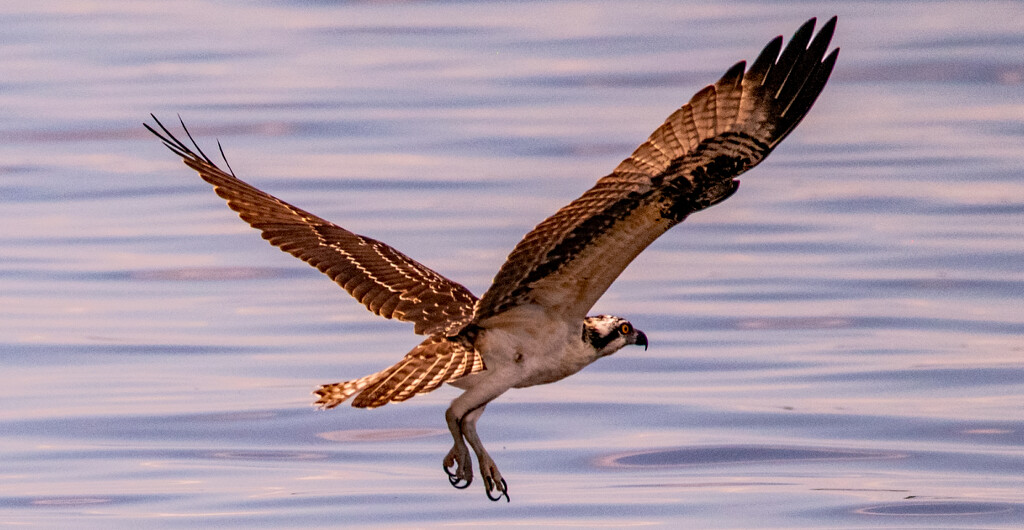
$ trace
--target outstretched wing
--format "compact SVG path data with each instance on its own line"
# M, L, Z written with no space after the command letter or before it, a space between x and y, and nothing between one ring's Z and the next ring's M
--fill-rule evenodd
M190 134L185 130L196 152L173 135L153 116L160 131L145 123L146 128L161 139L168 148L183 159L186 165L197 171L202 179L213 185L216 193L249 224L262 232L262 236L272 244L315 267L332 279L375 314L415 323L415 333L430 335L437 333L456 334L471 318L476 297L465 287L446 278L382 242L356 234L267 194L217 167L195 143Z
M336 407L354 394L360 393L353 402L354 407L375 408L393 401L397 402L404 401L416 395L427 393L445 383L484 369L484 364L480 355L465 336L447 337L436 335L425 340L394 365L380 372L354 380L321 386L314 393L320 397L316 404L325 409Z
M726 199L738 188L737 176L758 164L789 134L809 110L830 76L839 49L824 57L835 28L836 17L830 19L811 42L815 18L802 25L781 54L782 36L771 41L746 72L744 61L735 65L716 83L705 88L674 113L634 153L588 191L537 226L516 246L477 305L475 320L479 322L520 304L535 303L568 320L582 319L620 273L651 242L690 214Z

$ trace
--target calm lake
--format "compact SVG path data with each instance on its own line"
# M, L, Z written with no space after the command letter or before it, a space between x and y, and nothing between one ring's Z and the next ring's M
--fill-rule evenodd
M500 526L729 528L1020 527L1024 514L1024 2L976 2L360 2L287 0L138 2L5 0L0 15L0 526L87 528L243 528ZM263 189L358 233L384 241L481 294L520 237L610 171L692 94L781 34L787 39L807 18L840 16L833 45L843 48L831 81L804 122L763 164L746 175L736 196L669 231L634 262L592 311L626 316L651 339L650 349L628 348L559 383L508 392L489 406L478 431L509 484L511 503L490 503L479 480L463 491L451 488L440 464L451 445L443 411L459 391L449 388L376 410L312 408L315 386L365 375L389 366L420 341L409 324L375 317L319 272L269 245L141 125L151 112L174 126L179 113L210 155L220 140L236 174Z

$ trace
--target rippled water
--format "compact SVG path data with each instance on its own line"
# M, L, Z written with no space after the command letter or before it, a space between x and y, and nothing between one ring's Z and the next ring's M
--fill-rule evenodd
M0 12L0 525L84 527L246 527L503 525L745 527L1014 527L1024 521L1024 8L1013 2L802 3L666 2L382 3L336 2L11 2ZM417 342L410 326L373 317L316 271L267 245L140 126L150 111L170 121L180 112L204 146L221 140L236 172L267 190L360 233L381 239L481 293L520 235L607 173L693 92L809 17L840 16L835 43L843 48L834 77L809 116L728 202L692 218L662 238L633 264L594 309L627 316L650 336L651 349L628 348L557 384L510 392L489 406L480 432L509 483L512 503L491 504L475 482L466 492L451 488L439 466L450 445L442 416L454 388L376 410L315 411L309 393L316 385L364 375L391 364Z

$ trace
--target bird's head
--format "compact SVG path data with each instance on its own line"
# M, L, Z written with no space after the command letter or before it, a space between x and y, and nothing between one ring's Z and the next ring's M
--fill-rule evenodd
M641 331L637 329L627 320L620 317L608 315L597 315L584 318L583 335L584 340L592 345L597 352L598 357L603 357L614 353L623 347L629 345L643 345L646 351L648 344L647 336Z

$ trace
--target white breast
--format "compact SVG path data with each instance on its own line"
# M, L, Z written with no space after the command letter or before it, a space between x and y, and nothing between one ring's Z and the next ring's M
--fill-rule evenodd
M571 323L551 315L536 305L523 305L481 322L482 331L476 342L476 348L481 354L488 371L505 372L503 379L507 378L509 386L519 388L554 382L577 372L598 358L593 348L582 340L582 322Z

